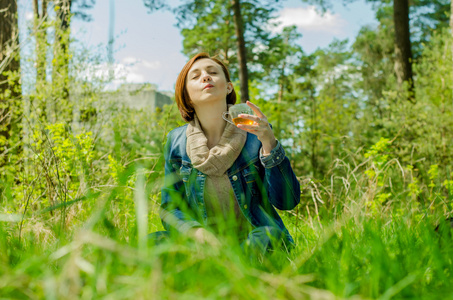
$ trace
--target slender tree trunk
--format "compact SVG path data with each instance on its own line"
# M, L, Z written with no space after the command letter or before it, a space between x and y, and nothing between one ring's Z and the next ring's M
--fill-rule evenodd
M318 166L317 155L317 140L318 136L317 129L317 116L316 99L311 91L312 106L311 109L311 116L312 122L311 127L312 135L312 145L311 162L313 173L313 177L316 177L317 173Z
M449 21L450 29L453 37L453 1L451 1L450 12L451 13L450 18L450 23Z
M34 16L34 29L36 33L36 61L37 65L36 69L37 73L37 79L45 82L46 78L46 63L47 41L47 23L46 25L47 17L47 0L41 0L41 14L39 11L39 5L38 0L33 0Z
M412 67L412 55L410 38L409 19L409 4L408 0L393 0L394 15L395 37L395 65L394 67L397 79L399 85L402 86L405 81L408 85L409 99L411 102L415 101L413 76Z
M70 18L72 0L59 0L54 2L57 9L57 14L58 24L55 29L55 36L53 74L53 79L52 77L55 101L53 106L54 116L54 121L58 120L63 121L69 124L72 122L72 106L69 100L69 55L68 51L69 45L69 40Z
M22 113L20 75L19 40L17 13L17 5L16 0L0 0L0 96L0 167L5 165L9 160L10 154L19 152L22 149L18 146L21 139L20 120Z
M280 105L283 100L285 83L285 75L286 61L284 61L282 66L279 83L278 100L278 104Z
M36 64L36 80L35 89L38 95L46 92L47 87L46 80L47 43L47 30L48 26L47 21L47 0L41 0L41 12L40 12L38 0L33 0L34 20L35 44ZM40 121L45 123L47 119L46 112L46 100L42 97L34 97L30 103L32 107L30 116L32 121L36 116Z
M281 72L279 80L279 86L277 102L278 103L277 107L278 111L277 120L277 138L281 138L281 130L282 110L282 104L284 95L285 81L285 75L286 61L284 61L281 70Z
M230 21L231 13L231 6L228 10L228 14L226 18L225 19L225 24L227 28L224 33L223 43L224 59L225 62L228 66L229 62L229 47L230 43L229 43L231 35L230 36L230 31L229 29L231 25Z
M244 36L243 32L244 32L243 24L242 19L240 7L240 0L233 0L233 7L235 28L237 40L238 54L239 70L240 90L241 98L241 102L245 102L249 100L248 81L248 75L246 54L246 50Z
M450 28L452 35L453 38L453 1L451 1L451 8L450 23Z
M453 61L453 0L451 2L451 7L450 24L450 28L452 37L451 41L452 41L451 49L452 53L452 63ZM453 107L453 98L452 100L452 109ZM453 77L453 73L452 71L452 75Z

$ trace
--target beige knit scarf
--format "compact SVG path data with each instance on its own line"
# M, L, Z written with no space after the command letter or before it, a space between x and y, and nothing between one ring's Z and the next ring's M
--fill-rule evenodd
M218 144L209 150L207 144L207 139L201 127L197 117L195 114L194 120L190 122L186 130L187 142L186 150L188 155L191 160L194 167L203 173L209 176L220 176L224 175L238 157L246 141L246 132L227 122L227 123L222 136Z

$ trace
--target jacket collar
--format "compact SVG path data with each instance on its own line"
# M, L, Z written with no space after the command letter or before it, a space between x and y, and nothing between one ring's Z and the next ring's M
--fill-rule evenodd
M259 160L259 151L261 147L261 143L256 136L250 133L247 133L247 138L244 146L240 154L229 170L229 175L236 173L251 164ZM186 151L187 140L186 133L186 127L189 125L187 124L178 128L179 130L180 137L179 141L174 142L179 142L178 149L179 154L184 165L193 165Z

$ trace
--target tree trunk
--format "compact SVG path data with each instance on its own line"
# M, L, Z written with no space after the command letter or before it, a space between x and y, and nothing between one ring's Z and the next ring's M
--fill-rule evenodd
M450 23L450 29L453 37L453 1L451 1L451 8Z
M44 22L47 22L47 0L42 0L41 5L41 14L39 11L39 5L38 0L33 0L34 16L34 28L36 35L36 61L37 65L36 69L37 73L37 81L45 82L46 78L46 63L47 41L47 24Z
M451 2L451 7L450 24L450 28L452 37L451 41L452 41L451 49L452 53L452 62L453 60L453 0ZM452 108L453 106L453 98L452 100ZM452 73L453 75L453 72Z
M54 116L53 121L62 121L69 125L72 121L72 106L69 100L69 52L68 54L69 42L70 16L72 0L57 0L55 3L58 24L55 29L55 38L53 66L53 86L55 103L52 105Z
M285 77L286 59L283 63L279 80L279 87L277 99L277 108L278 112L277 115L277 119L276 134L278 139L282 138L281 137L281 132L282 110L282 104L284 95L285 81Z
M310 92L310 97L312 101L311 114L311 127L312 135L311 133L312 144L311 163L312 167L313 177L317 176L318 163L317 156L317 141L318 137L317 130L317 116L316 99L312 92Z
M408 85L409 99L412 103L415 99L414 92L414 87L412 67L412 55L410 38L409 19L409 5L408 0L393 0L394 15L395 37L395 65L394 67L398 83L401 87L406 82Z
M230 36L228 28L230 28L231 24L230 22L231 14L231 6L228 10L228 14L225 18L225 25L227 29L224 33L224 37L222 41L223 42L224 60L228 67L229 63L229 56L230 42L229 44L230 38L232 36Z
M282 103L284 95L285 81L285 75L286 61L284 61L282 67L280 71L281 71L279 81L278 101L279 107L281 103Z
M35 44L36 64L36 80L35 89L37 94L44 94L47 88L46 80L47 42L47 30L48 26L47 21L47 0L41 0L41 13L39 9L39 0L33 0L34 20ZM31 101L30 105L34 108L31 109L31 121L35 117L45 123L47 119L46 112L46 102L45 97L34 97Z
M10 159L10 154L16 152L20 151L19 143L21 139L20 120L22 113L20 74L19 41L17 11L17 5L16 0L0 0L0 90L0 167L5 165Z
M240 7L240 0L233 0L233 7L235 28L237 40L238 53L239 73L240 86L241 102L245 103L249 99L248 82L248 75L246 54L246 50L244 36L243 32L244 32L243 24L242 19Z

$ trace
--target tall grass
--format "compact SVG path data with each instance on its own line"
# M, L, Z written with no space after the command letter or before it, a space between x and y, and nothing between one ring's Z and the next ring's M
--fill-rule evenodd
M107 201L104 207L99 207L83 225L53 238L42 234L37 227L24 234L22 244L18 244L17 231L11 223L1 222L1 238L0 293L3 298L31 299L38 298L61 299L88 299L97 298L126 299L190 299L211 298L262 299L302 299L306 298L325 299L349 297L388 299L392 298L437 299L453 296L452 275L453 240L450 225L442 222L437 233L432 224L426 217L417 223L405 216L382 218L369 218L365 215L345 216L340 219L320 222L313 218L303 217L298 228L288 219L289 229L296 237L297 246L293 252L283 258L277 253L267 258L260 264L251 265L241 252L240 248L226 244L219 248L208 245L201 245L188 238L175 239L156 246L141 243L140 229L128 233L125 227L134 227L133 222L125 222L118 228L110 228L106 217Z
M274 252L257 263L252 263L242 252L241 248L226 238L220 247L196 242L189 237L179 237L154 246L145 238L147 233L163 229L158 215L162 174L162 156L160 151L167 128L177 126L171 122L173 112L165 110L163 119L139 119L137 129L127 123L131 120L120 116L110 125L115 139L95 141L94 161L83 165L78 177L70 173L66 179L74 183L84 178L84 184L78 184L78 193L67 188L67 202L45 199L46 195L35 194L25 187L23 193L18 193L17 188L3 194L3 210L0 216L0 297L7 299L219 299L328 299L347 298L386 299L395 298L428 299L453 298L453 233L449 223L445 221L445 211L451 210L451 196L438 178L434 178L430 193L417 193L410 171L386 154L390 145L386 140L368 151L368 157L352 165L344 160L337 160L331 171L331 180L322 183L311 178L300 178L303 187L302 202L293 212L280 212L297 245L291 253Z

